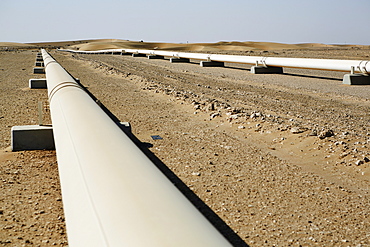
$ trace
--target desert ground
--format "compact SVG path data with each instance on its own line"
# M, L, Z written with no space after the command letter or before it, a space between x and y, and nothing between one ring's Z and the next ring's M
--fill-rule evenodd
M52 124L48 114L46 89L28 89L29 78L41 78L45 75L33 75L32 70L38 48L45 47L61 65L75 77L119 120L130 122L137 144L234 246L370 246L370 125L370 85L358 86L342 85L343 72L285 69L283 74L254 75L249 72L250 65L226 64L226 68L202 68L197 60L190 63L172 64L167 60L151 60L118 55L81 55L55 51L57 47L84 50L124 48L162 49L226 54L369 60L370 46L303 44L294 45L262 42L221 42L213 44L174 44L138 42L118 40L81 41L34 44L0 44L0 187L0 246L68 246L67 233L64 222L63 203L59 182L55 151L29 151L11 152L10 130L12 126L38 124L38 105L40 101L44 107L43 122ZM152 140L151 135L159 135L164 139Z

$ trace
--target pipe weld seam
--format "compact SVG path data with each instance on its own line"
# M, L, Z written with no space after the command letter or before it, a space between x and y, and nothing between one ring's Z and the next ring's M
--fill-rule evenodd
M369 74L370 71L366 71L368 70L366 68L369 62L370 61L361 61L359 67L359 69L362 73ZM361 66L362 64L362 68Z
M62 89L63 89L67 87L74 87L82 90L83 91L85 90L75 82L63 82L61 83L60 83L51 90L48 96L49 98L49 102L53 101L52 100L52 99L56 93Z

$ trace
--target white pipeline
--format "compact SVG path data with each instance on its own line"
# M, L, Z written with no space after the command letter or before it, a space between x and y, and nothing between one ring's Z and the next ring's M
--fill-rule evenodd
M53 128L61 185L69 246L90 246L128 246L132 247L165 246L230 246L230 244L162 173L101 109L64 69L44 50L42 50L45 67Z
M294 58L265 57L261 56L247 56L225 55L195 53L174 52L155 50L120 49L114 49L110 50L90 51L61 50L66 51L80 53L91 53L96 54L103 53L107 51L120 51L128 53L134 53L172 57L184 58L208 61L227 62L232 63L253 64L253 65L257 64L261 66L288 67L293 68L315 69L326 70L352 72L350 71L368 74L370 73L370 61L360 60L347 60L325 59Z

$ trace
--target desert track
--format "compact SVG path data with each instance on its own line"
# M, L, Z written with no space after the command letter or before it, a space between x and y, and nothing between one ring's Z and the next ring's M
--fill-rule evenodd
M67 53L53 52L54 58L74 76L106 107L120 120L130 122L135 136L141 141L141 146L180 188L228 237L236 245L240 245L240 239L251 246L294 245L363 246L370 245L369 199L370 169L367 161L370 157L370 114L370 86L343 86L340 81L344 73L287 69L284 75L250 75L247 67L228 64L226 68L202 68L195 63L187 64L171 64L165 60L151 60L126 56L98 55L72 55ZM48 151L1 153L1 190L7 193L1 200L1 244L8 246L32 243L36 245L47 246L53 243L65 245L66 241L54 153ZM37 123L37 101L47 99L46 90L28 90L27 86L36 52L22 52L2 52L0 57L1 109L0 117L2 148L9 146L10 126ZM150 135L160 135L163 140L152 140ZM220 223L220 219L226 223L229 228ZM238 235L231 234L230 229Z

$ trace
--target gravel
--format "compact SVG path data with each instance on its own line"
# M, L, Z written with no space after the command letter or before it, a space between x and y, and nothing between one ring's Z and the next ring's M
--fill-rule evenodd
M154 162L235 246L243 246L243 242L249 245L364 246L370 245L369 225L369 186L370 174L369 161L370 129L368 124L370 119L370 86L343 86L340 80L344 73L318 71L287 70L283 75L250 75L247 66L236 66L225 68L201 68L197 63L183 64L172 64L165 60L151 60L126 56L100 55L74 55L52 51L54 58L82 83L91 93L121 121L130 122L133 133L140 141L139 145L151 158ZM5 246L16 246L31 244L46 246L53 244L67 245L55 155L53 151L32 151L12 153L4 151L0 156L2 188L6 196L0 200L1 244ZM47 98L45 90L26 90L35 56L34 52L23 51L0 53L0 82L4 90L0 91L2 100L0 117L2 145L4 149L9 145L10 126L37 123L37 101ZM163 139L153 140L152 135L159 135ZM339 49L335 57L342 57Z

